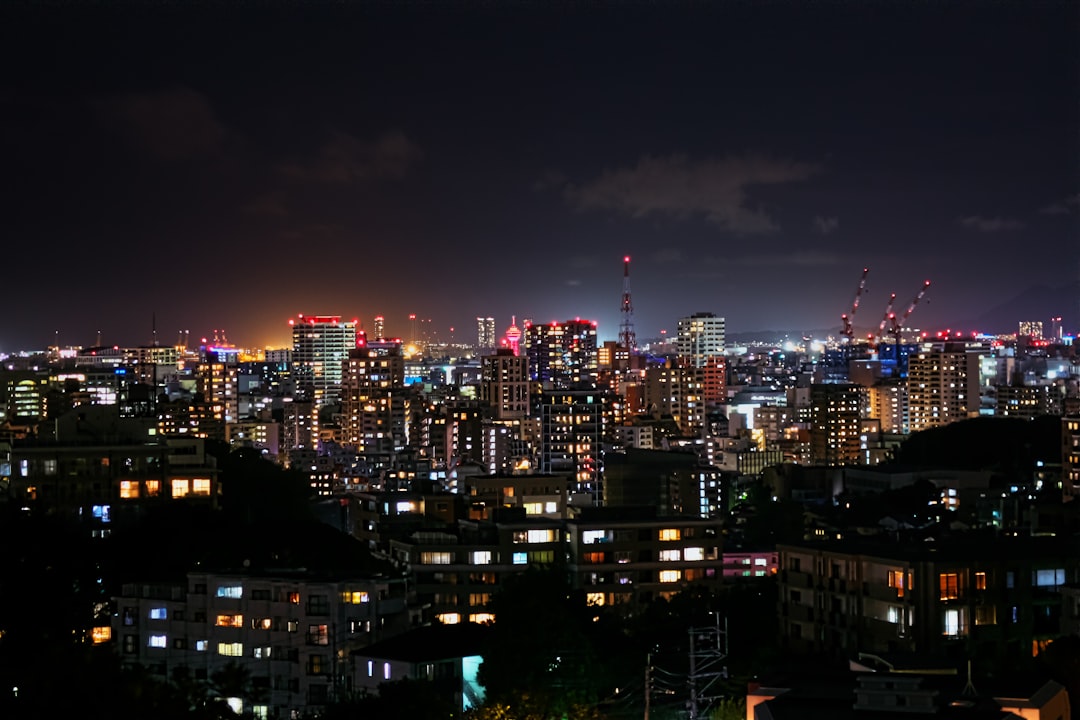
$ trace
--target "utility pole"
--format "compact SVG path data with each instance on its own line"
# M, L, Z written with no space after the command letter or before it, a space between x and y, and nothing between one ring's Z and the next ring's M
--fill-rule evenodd
M700 713L707 712L713 701L720 699L720 695L710 692L714 684L718 679L727 677L727 667L720 664L728 656L727 621L725 617L722 631L719 616L715 614L715 623L714 627L693 628L689 630L690 649L688 678L690 697L688 704L688 720L698 720Z
M651 652L647 654L647 658L645 671L644 694L645 692L644 705L644 720L649 720L650 712L651 690L651 673L652 669L651 664Z

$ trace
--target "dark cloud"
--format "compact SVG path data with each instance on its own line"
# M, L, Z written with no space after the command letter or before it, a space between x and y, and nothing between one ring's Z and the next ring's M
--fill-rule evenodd
M389 131L373 141L363 141L345 132L336 132L319 150L313 159L281 164L278 169L282 176L293 181L334 184L381 179L401 179L423 158L422 149L400 131Z
M218 119L209 101L203 94L186 87L178 87L147 93L117 95L98 99L96 103L100 120L107 129L117 133L136 150L158 160L175 161L213 153L220 149L227 136L227 130Z
M1040 214L1049 215L1060 215L1069 214L1075 211L1080 204L1080 194L1071 196L1060 202L1055 202L1043 207L1039 211Z
M828 235L838 229L839 223L837 218L833 217L828 217L816 216L814 219L814 226L816 231L823 235Z
M820 171L814 164L750 155L695 161L682 154L666 156L644 156L636 166L606 171L596 179L579 186L568 186L565 192L568 201L582 209L608 209L636 218L658 214L683 219L700 216L724 230L738 234L756 234L776 232L779 224L759 206L752 207L747 192L753 186L780 185L803 181Z
M959 218L959 223L964 227L982 232L988 233L1021 229L1025 227L1024 223L1017 220L998 217L988 218L977 215Z

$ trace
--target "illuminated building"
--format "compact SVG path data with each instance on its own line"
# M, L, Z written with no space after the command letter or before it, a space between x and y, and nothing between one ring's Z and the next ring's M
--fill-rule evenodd
M1043 323L1040 321L1022 321L1018 323L1018 338L1028 338L1031 340L1043 340Z
M239 663L259 691L257 700L221 697L239 715L267 718L310 717L319 715L331 701L344 695L350 652L408 629L404 580L308 572L301 568L262 573L189 572L180 582L135 582L124 585L115 600L111 630L120 660L127 667L136 666L163 683L185 669L191 678L208 678Z
M406 414L405 365L400 342L391 344L381 343L351 350L344 367L341 392L341 415L342 443L355 448L361 453L389 453L403 448L407 442Z
M1080 579L1080 560L1067 539L1050 536L975 535L956 534L943 543L854 540L821 541L778 545L780 572L779 598L782 648L791 653L850 652L854 648L866 653L897 652L930 656L967 658L975 647L982 659L999 661L1037 653L1044 643L1060 635L1062 612L1060 589Z
M590 495L597 506L602 502L603 453L609 398L605 391L595 390L567 390L544 392L540 399L540 420L541 426L540 449L540 471L572 476L572 491Z
M292 327L293 349L292 355L293 373L298 389L310 389L313 399L318 407L338 402L344 364L348 357L348 353L357 347L357 325L355 321L343 322L339 316L309 316L299 315L296 319L288 321Z
M884 433L895 433L908 434L909 427L908 386L906 382L898 377L882 378L869 388L868 393L870 416L880 421L880 430Z
M722 547L721 520L682 515L660 516L653 507L613 508L584 508L579 516L567 522L568 568L574 587L584 593L587 603L598 606L615 606L632 613L659 598L669 598L691 586L717 587L723 578L719 568Z
M544 388L565 389L583 383L595 383L598 375L599 357L597 342L597 323L576 318L562 323L554 322L544 325L526 324L524 331L525 352L529 360L529 371L532 379L542 384Z
M980 355L967 352L962 344L947 344L941 348L917 353L909 357L907 378L909 404L910 432L916 432L976 416L979 408L978 373Z
M506 330L504 339L506 345L516 357L520 353L520 344L522 333L516 324L516 317L512 317L512 322L509 328Z
M1061 419L1063 424L1062 431L1063 497L1065 501L1072 501L1080 497L1080 415L1070 415Z
M496 341L495 320L491 317L477 317L477 350L482 351L496 348Z
M249 447L259 450L268 461L277 462L280 451L280 435L281 427L279 423L269 420L247 419L226 426L226 440L232 448Z
M520 420L525 418L529 411L529 381L528 358L514 355L511 350L505 348L482 358L481 397L492 409L494 420Z
M700 312L678 320L676 343L676 350L679 357L695 367L702 367L708 358L725 355L725 318L706 312Z
M866 390L859 385L832 383L828 384L816 384L811 387L811 424L810 429L811 459L814 464L825 465L839 465L856 464L860 462L861 421L866 412Z
M141 419L116 419L115 408L89 407L66 414L57 420L56 440L40 444L30 441L13 444L11 453L10 499L31 511L70 517L89 525L92 537L107 537L114 521L135 517L149 505L177 501L203 503L215 508L218 497L217 470L211 457L206 454L203 440L196 438L159 438L149 432L154 422Z
M235 422L239 417L239 380L238 351L234 348L207 347L203 358L196 368L197 391L212 408L214 418L224 424Z

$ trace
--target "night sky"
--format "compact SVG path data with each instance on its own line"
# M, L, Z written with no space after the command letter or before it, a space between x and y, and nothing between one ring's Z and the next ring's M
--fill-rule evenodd
M624 255L630 255L635 329L640 340L673 331L678 317L705 310L726 317L729 331L836 329L851 305L863 266L870 268L855 325L876 327L892 291L901 312L928 278L933 284L907 324L914 327L1013 330L969 325L1034 288L1060 289L1030 320L1080 319L1080 5L1076 2L766 2L705 3L220 3L99 3L5 3L0 9L0 203L6 319L0 326L0 351L74 344L138 344L174 341L182 328L196 338L221 327L235 345L284 345L296 313L354 316L369 330L380 313L390 335L408 336L410 312L427 319L441 339L476 340L476 315L494 316L501 332L512 320L596 319L602 340L619 334Z

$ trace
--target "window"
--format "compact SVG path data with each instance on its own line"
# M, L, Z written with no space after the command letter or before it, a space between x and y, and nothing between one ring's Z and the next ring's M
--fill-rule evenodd
M253 589L251 595L251 599L255 601L271 601L271 595L270 590L263 588L258 589Z
M307 608L307 614L312 615L325 615L329 614L329 600L327 595L313 595L309 597Z
M197 640L195 643L195 650L198 652L203 652L207 651L209 644L207 640Z
M554 562L554 551L549 550L547 551L533 551L528 553L529 562L536 564L549 564Z
M294 633L298 632L299 625L299 621L290 619L287 623L287 632Z
M902 608L895 606L888 606L886 614L886 622L894 624L898 624L902 622L903 614Z
M216 616L215 626L220 627L243 627L243 616L239 614L224 614Z
M236 598L238 599L242 597L242 586L238 585L232 586L218 586L216 592L216 597L232 598Z
M451 564L453 560L453 556L451 552L437 552L427 551L420 554L420 563L425 565L430 564Z
M659 541L676 541L681 540L681 533L679 529L671 528L668 528L659 530Z
M490 599L490 593L473 593L469 595L469 605L473 607L478 607L486 605Z
M171 486L171 496L174 498L182 498L190 493L189 480L185 479L173 479L170 484Z
M156 480L146 480L144 484L146 489L147 495L152 496L156 496L160 494L161 490L160 481Z
M896 590L896 594L898 598L904 597L905 584L904 583L904 570L888 570L888 586L891 588Z
M626 564L632 561L632 551L615 551L615 562L619 564Z
M944 621L943 634L948 637L959 637L967 634L966 621L966 608L950 608L945 611L943 617Z
M461 621L461 617L459 613L441 613L436 616L439 621L444 624L459 624Z
M471 560L472 564L479 564L477 565L490 564L492 561L492 555L491 551L474 551L471 555Z
M996 625L996 606L992 605L979 605L975 607L975 623L977 626L986 625Z
M1040 569L1033 571L1032 584L1038 587L1056 587L1065 584L1065 571L1062 567L1058 569Z
M343 602L347 604L360 604L369 602L369 594L365 591L345 591L342 596Z
M605 542L607 533L603 530L587 530L582 533L582 544L589 544Z
M383 667L383 676L384 680L391 680L391 666L389 662L384 662Z
M681 551L677 549L674 550L663 550L659 551L659 561L681 561Z
M662 583L671 583L678 582L681 578L681 572L677 570L665 570L659 572L659 581Z
M139 497L139 483L136 481L125 480L120 482L120 499L134 499Z
M494 622L495 616L491 613L476 613L469 615L469 622L473 623L482 624Z
M205 496L209 496L211 493L211 481L208 479L200 478L192 479L192 494Z
M588 564L599 564L605 562L605 553L601 552L590 552L588 553L584 553L582 557L583 563Z
M941 573L939 576L939 596L940 600L950 600L959 598L959 586L957 573Z
M985 571L980 571L975 573L975 590L983 591L987 589L987 575Z
M683 559L686 561L699 561L704 560L704 549L700 547L688 547L683 549Z
M528 503L524 503L525 514L529 516L542 515L544 512L544 504L541 502L532 502Z
M524 552L514 552L513 554L512 561L514 565L522 565L527 564L528 560L528 554Z
M163 620L167 619L167 609L163 607L158 607L156 608L151 608L149 612L149 618L153 620Z
M161 648L167 648L167 635L150 635L148 641L148 647Z
M287 596L289 603L299 605L301 601L300 594L299 592L289 592Z
M326 656L318 655L311 655L308 659L306 670L308 675L325 675L329 670L328 664Z
M513 543L526 543L533 544L554 542L556 540L555 535L555 530L551 529L536 529L524 531L515 531L513 534Z
M766 558L754 558L754 563L752 563L756 566L766 566L767 562Z
M251 622L252 626L252 629L261 630L271 630L273 626L272 618L268 617L263 617L259 618L252 618Z
M109 626L97 626L92 629L92 640L94 644L99 644L107 642L112 639L112 628Z
M324 646L329 644L328 625L323 624L317 625L310 625L308 629L307 638L308 645L319 645Z
M217 645L218 654L223 656L238 657L243 657L243 644L238 642L230 643L221 642Z

